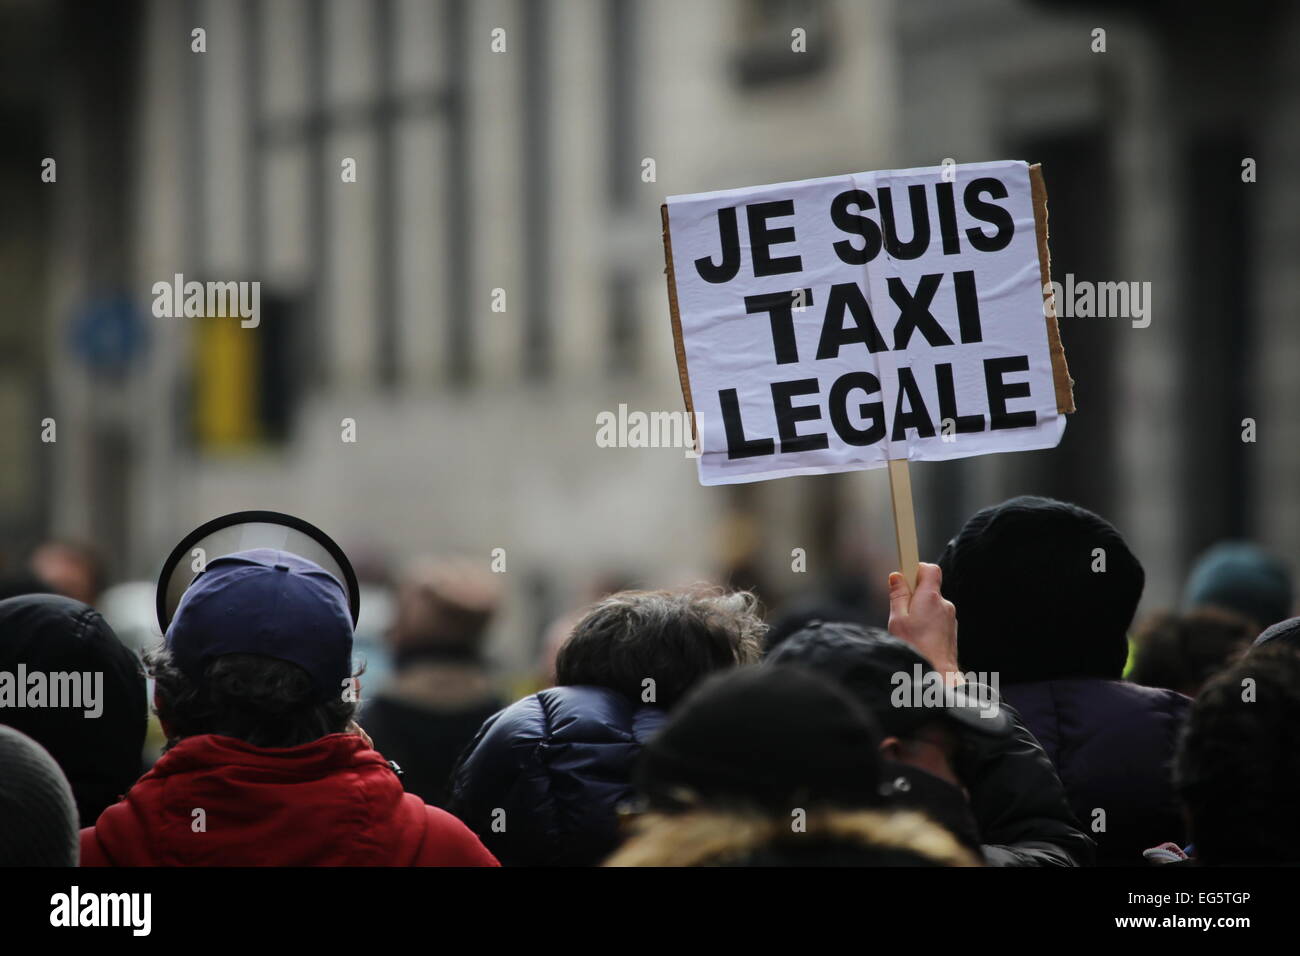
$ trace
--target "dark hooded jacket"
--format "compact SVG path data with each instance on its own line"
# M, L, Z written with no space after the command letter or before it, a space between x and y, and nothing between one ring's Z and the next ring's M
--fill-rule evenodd
M147 720L146 682L138 656L121 642L97 610L74 600L57 595L35 594L0 600L0 673L8 673L16 683L20 664L27 674L70 674L103 674L99 716L86 716L87 707L17 707L7 702L0 689L0 722L23 732L42 745L58 763L71 785L82 826L93 824L101 812L127 791L142 772L142 752Z
M661 708L632 700L617 692L596 686L563 686L550 688L526 697L488 719L465 751L453 773L449 809L469 826L503 865L596 865L620 843L619 806L633 800L632 773L644 743L664 724L667 714Z
M1089 827L1098 846L1098 863L1109 865L1143 865L1142 851L1163 841L1186 842L1185 825L1172 781L1172 763L1178 736L1192 701L1177 692L1116 681L1081 679L1029 682L1003 687L1004 699L1014 705L1057 768L1075 815Z
M1073 810L1097 844L1097 863L1112 865L1143 865L1142 850L1168 840L1184 842L1185 834L1172 783L1171 768L1176 736L1191 702L1173 691L1142 687L1120 681L1128 650L1127 633L1144 586L1144 571L1118 531L1102 518L1082 508L1047 498L1020 497L976 513L949 544L940 560L944 595L955 604L959 623L959 653L963 669L999 673L1003 700L1014 706L1056 767Z

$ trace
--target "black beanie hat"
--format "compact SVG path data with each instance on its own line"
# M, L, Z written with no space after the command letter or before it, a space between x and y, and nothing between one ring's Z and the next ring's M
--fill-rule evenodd
M102 712L96 717L87 717L83 708L59 707L0 707L0 721L25 733L44 747L55 759L71 785L83 827L93 825L101 812L130 788L142 771L142 753L148 714L145 677L138 656L125 646L97 611L77 601L57 595L36 594L0 600L0 670L16 675L21 664L27 672L102 673Z
M784 814L799 807L830 805L851 808L879 803L881 733L873 717L855 700L827 679L796 666L748 668L712 677L691 694L643 751L637 771L638 788L655 809L676 809L686 805L732 806L748 805Z
M1050 499L1022 496L983 510L971 517L941 555L942 594L955 605L958 619L958 653L963 669L999 672L1002 684L1054 679L1085 678L1120 679L1128 653L1127 634L1143 590L1145 573L1119 532L1108 521L1081 507Z
M9 727L0 725L0 867L76 867L79 854L79 831L76 807L69 784L57 764L47 751L29 737Z

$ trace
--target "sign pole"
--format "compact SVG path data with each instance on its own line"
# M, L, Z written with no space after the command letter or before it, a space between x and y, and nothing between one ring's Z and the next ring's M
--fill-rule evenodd
M919 559L919 555L908 459L891 459L888 463L888 469L899 559L898 569L904 576L911 588L915 589Z

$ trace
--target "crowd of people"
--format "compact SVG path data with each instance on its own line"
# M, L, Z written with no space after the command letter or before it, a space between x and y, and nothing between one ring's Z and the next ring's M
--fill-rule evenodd
M592 603L556 633L552 685L509 702L483 659L483 640L502 595L476 565L445 561L414 565L399 585L390 633L394 676L367 701L355 659L348 588L316 563L284 550L254 549L213 557L183 593L160 648L142 658L119 641L93 604L103 576L88 552L64 543L42 549L0 602L0 864L24 866L252 865L531 866L1098 866L1300 863L1295 804L1300 785L1300 629L1287 567L1250 544L1215 547L1192 570L1182 608L1135 621L1146 575L1120 532L1102 517L1069 503L1023 496L977 512L954 535L936 563L889 576L887 621L823 614L812 604L767 619L753 593L712 587L617 591ZM19 675L98 675L97 716L52 699L34 703ZM149 768L140 763L150 705L167 743Z

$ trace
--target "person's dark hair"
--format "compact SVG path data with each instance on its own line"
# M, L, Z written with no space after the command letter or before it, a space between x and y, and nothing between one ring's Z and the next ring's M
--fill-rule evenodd
M1134 667L1128 678L1135 683L1172 690L1194 697L1206 681L1248 648L1254 635L1253 623L1243 616L1224 610L1208 607L1183 615L1171 612L1162 612L1147 620L1136 633Z
M202 683L196 684L177 668L165 649L147 657L148 673L155 681L155 704L160 719L168 729L168 748L183 738L209 733L237 738L258 747L289 747L308 743L327 735L344 731L356 713L357 704L340 694L321 700L305 670L290 662L254 654L231 654L217 657L207 666Z
M1294 744L1300 736L1300 655L1287 647L1255 651L1210 681L1196 698L1180 742L1175 768L1175 782L1188 815L1197 860L1210 865L1235 864L1252 865L1300 862L1300 817L1294 809L1300 801L1300 750Z
M557 654L556 671L558 685L594 685L614 690L634 700L641 700L647 678L654 680L655 703L669 709L704 678L718 671L758 661L765 627L758 612L756 599L750 592L725 592L720 589L693 588L678 590L618 592L596 604L583 616Z

